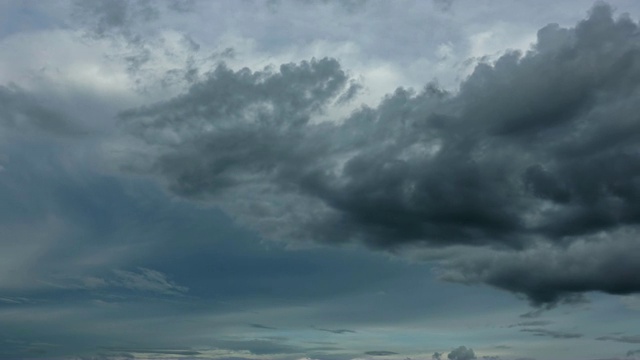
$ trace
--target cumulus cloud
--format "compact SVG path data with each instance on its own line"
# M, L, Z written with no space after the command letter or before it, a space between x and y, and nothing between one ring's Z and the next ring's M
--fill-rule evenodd
M468 348L464 346L459 346L459 347L451 351L447 356L448 359L453 360L469 360L476 359L476 357L474 351L470 348Z
M640 291L640 282L629 275L639 270L631 254L638 244L632 240L640 222L640 153L637 147L640 131L636 108L640 94L640 43L637 24L627 17L614 18L609 5L595 5L588 18L569 29L552 24L539 30L535 47L527 53L510 52L491 64L480 63L456 93L448 93L432 84L417 92L400 88L385 98L377 108L364 107L345 119L319 123L312 119L355 86L336 60L326 59L283 65L278 69L232 71L222 65L210 73L207 80L193 85L187 93L170 100L123 112L120 117L129 133L138 138L132 147L143 161L122 164L125 168L158 176L178 196L217 204L267 237L294 245L312 241L324 243L360 242L374 248L394 251L410 246L434 248L464 246L484 249L446 261L444 279L469 283L485 283L526 296L535 305L577 300L582 292L595 291L624 294Z
M465 283L484 283L514 292L526 295L532 303L538 305L562 302L584 302L579 293L598 290L616 294L631 293L640 290L640 282L634 277L628 275L640 270L640 266L631 254L640 251L640 245L637 241L637 231L628 229L575 240L562 249L548 244L533 246L529 249L521 251L492 251L464 254L448 262L440 276L446 280Z

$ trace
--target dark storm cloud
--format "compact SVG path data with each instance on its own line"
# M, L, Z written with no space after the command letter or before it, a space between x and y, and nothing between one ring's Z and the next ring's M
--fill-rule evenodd
M26 92L15 85L4 86L0 85L0 126L21 131L38 130L57 135L78 135L82 133L81 129L73 123L63 114L52 109L45 105L35 97Z
M453 360L469 360L476 359L476 357L474 351L470 348L468 348L464 346L459 346L459 347L451 351L447 356L448 359Z
M445 280L464 283L485 283L499 288L526 295L532 304L550 306L559 302L566 303L579 303L587 301L579 294L596 290L614 294L622 294L636 292L640 289L640 279L631 275L640 271L640 265L635 256L640 250L636 231L616 231L609 234L582 238L563 248L547 245L537 246L524 251L493 251L464 254L449 262L441 276ZM539 316L540 312L529 313Z
M604 340L620 342L625 343L636 343L640 344L640 335L635 335L637 336L604 336L596 338L596 340Z
M541 329L537 328L535 329L531 329L530 328L519 330L522 332L528 332L533 334L536 336L542 336L549 337L557 339L569 339L580 338L584 335L577 333L573 333L557 331L545 329Z
M470 283L482 282L526 296L536 305L578 300L580 292L595 291L624 294L640 291L640 280L630 275L640 270L631 250L640 246L632 240L640 220L640 123L636 110L640 95L640 41L637 24L625 16L614 20L610 7L597 4L586 19L570 30L552 24L541 29L534 49L526 54L508 53L492 64L480 64L454 95L429 84L421 93L400 89L387 96L377 108L364 107L340 123L314 123L309 120L348 91L349 79L336 60L326 59L280 66L279 71L231 71L222 65L185 94L167 101L121 113L127 129L146 145L146 161L124 166L160 176L174 194L193 199L214 201L268 237L293 244L312 240L326 243L362 242L372 247L395 251L407 245L442 247L456 245L496 248L450 261L445 279Z

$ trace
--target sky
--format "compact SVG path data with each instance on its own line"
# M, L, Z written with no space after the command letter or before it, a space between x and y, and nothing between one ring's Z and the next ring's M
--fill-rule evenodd
M640 1L378 0L69 0L0 0L0 359L32 359L419 360L640 360L640 33Z

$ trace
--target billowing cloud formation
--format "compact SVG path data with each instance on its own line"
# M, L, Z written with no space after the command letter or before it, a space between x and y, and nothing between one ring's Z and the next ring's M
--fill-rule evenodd
M573 302L582 300L576 294L593 290L599 290L611 293L630 293L640 290L640 282L630 275L640 270L640 266L632 254L640 250L636 231L617 231L607 235L599 235L574 241L565 248L558 248L548 244L536 246L524 251L516 251L491 252L461 255L447 265L442 277L450 281L466 283L482 282L518 293L526 294L534 304L554 303L559 300Z
M638 245L634 240L640 220L640 154L637 147L640 131L636 108L640 91L640 43L637 24L625 17L615 20L608 5L596 5L588 18L569 30L553 24L540 29L534 49L524 54L508 53L492 64L480 64L454 95L430 85L418 93L399 88L375 108L364 107L342 121L317 123L311 120L325 108L350 96L349 79L336 60L325 59L281 66L279 71L232 71L222 65L185 94L168 101L123 112L120 117L143 146L135 148L142 161L125 163L128 168L160 176L173 193L187 198L212 201L271 238L295 244L311 240L326 243L357 242L392 251L411 245L425 247L482 246L485 250L446 261L445 280L486 283L527 296L535 304L554 303L591 290L622 294L640 291L640 279L622 275L638 272L637 262L631 257Z
M465 346L461 346L453 350L447 355L448 359L453 360L469 360L476 359L476 357L474 351L470 348L466 348Z

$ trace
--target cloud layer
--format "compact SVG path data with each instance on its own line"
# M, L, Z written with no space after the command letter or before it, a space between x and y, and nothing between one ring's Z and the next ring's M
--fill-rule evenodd
M589 290L623 294L640 291L640 283L624 275L638 270L629 250L638 246L634 239L640 215L640 152L637 146L640 129L636 108L640 91L640 44L637 24L625 16L615 20L608 5L596 5L588 18L569 29L550 24L539 31L535 47L525 54L514 52L501 57L493 64L479 64L456 93L449 93L430 83L419 93L399 88L375 108L363 107L345 119L318 123L312 119L332 104L348 101L358 88L336 60L326 59L283 65L278 69L232 71L221 64L205 80L192 86L187 93L170 100L123 112L120 116L128 133L139 139L129 145L142 161L125 163L123 167L156 175L178 196L216 203L269 238L293 244L358 242L393 252L409 245L422 247L483 246L485 255L450 259L448 280L486 283L525 295L535 304L552 303ZM545 259L554 259L551 266L541 266Z

